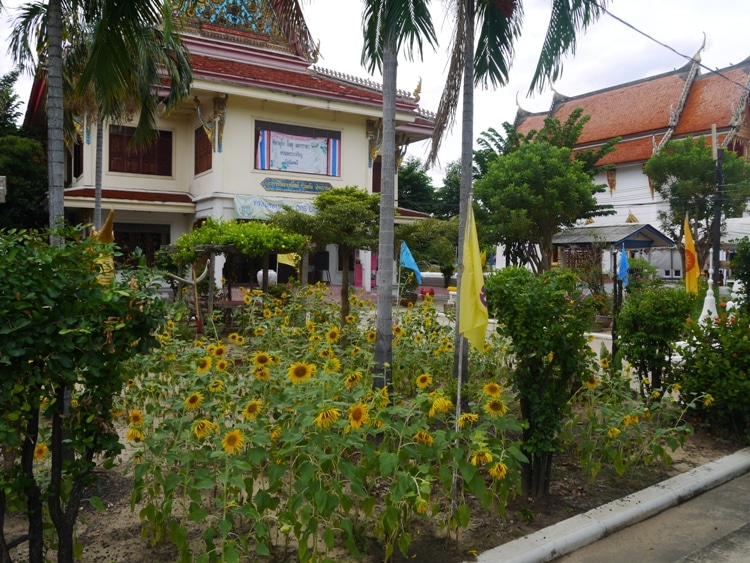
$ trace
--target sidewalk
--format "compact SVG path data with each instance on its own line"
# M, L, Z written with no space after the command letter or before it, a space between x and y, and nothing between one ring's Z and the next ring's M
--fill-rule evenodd
M480 554L477 559L480 563L538 563L550 561L565 563L633 563L656 563L680 561L687 563L742 562L750 560L750 455L750 447L608 504Z

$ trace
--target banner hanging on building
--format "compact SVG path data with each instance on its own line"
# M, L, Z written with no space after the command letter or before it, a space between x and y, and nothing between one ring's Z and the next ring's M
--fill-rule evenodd
M339 139L320 137L310 137L295 135L269 130L260 130L258 139L256 167L262 170L272 170L294 172L332 176L340 177L341 155L341 144Z
M267 220L272 214L283 210L283 206L288 206L297 211L308 214L315 214L315 209L312 200L306 200L290 198L276 197L269 197L253 195L238 195L234 196L235 210L236 219L246 219Z

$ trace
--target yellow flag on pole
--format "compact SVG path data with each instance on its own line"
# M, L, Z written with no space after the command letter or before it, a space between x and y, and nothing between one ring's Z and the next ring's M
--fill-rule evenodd
M487 300L476 229L471 202L469 200L463 248L463 268L460 281L459 296L459 332L476 348L482 350L484 346L488 321Z
M685 280L687 292L698 293L698 283L699 271L696 252L694 242L690 228L687 213L684 220L685 264Z

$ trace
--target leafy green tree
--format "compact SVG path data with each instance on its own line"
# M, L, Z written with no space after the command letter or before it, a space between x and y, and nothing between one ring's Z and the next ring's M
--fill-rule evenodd
M391 379L392 349L392 306L391 297L394 274L394 212L396 167L395 124L397 88L397 57L400 50L406 45L406 55L411 58L416 47L421 57L423 40L434 46L437 41L428 6L430 0L366 0L363 18L364 43L361 62L372 72L377 68L383 71L383 119L380 216L378 254L377 290L377 336L375 348L376 372L383 376L376 378L375 386L390 385Z
M461 164L458 160L448 164L443 181L443 186L437 189L435 195L436 200L435 209L435 216L441 219L447 219L459 216L460 180Z
M556 269L537 276L525 268L509 267L501 270L486 280L488 308L498 321L498 332L511 338L511 352L515 359L515 364L511 377L513 385L517 389L523 423L522 449L528 460L522 466L522 481L524 494L539 497L549 492L553 454L560 449L560 433L563 427L565 410L572 393L590 374L593 351L589 347L586 334L594 311L580 305L581 292L575 274Z
M546 142L522 143L519 148L494 162L487 173L476 185L476 194L480 204L480 216L491 243L502 243L509 247L522 247L526 249L525 258L538 273L551 269L553 247L552 238L564 228L571 226L578 220L601 215L607 213L599 208L595 195L604 191L606 185L593 183L591 174L587 172L583 163L572 158L570 149L558 147Z
M378 240L378 215L380 196L366 193L356 187L349 186L322 193L313 201L317 212L313 215L308 215L287 207L281 212L274 214L270 223L285 230L309 236L317 245L324 247L329 244L335 244L342 259L341 310L341 325L346 324L346 318L349 314L349 280L350 256L355 249L372 249Z
M11 134L15 134L17 130L16 122L21 113L18 109L21 102L15 91L15 84L19 75L18 71L13 71L0 77L0 137Z
M0 379L0 447L5 461L0 469L0 511L23 508L29 521L27 537L8 541L0 529L0 560L10 562L9 545L28 542L28 562L43 563L47 513L54 528L59 562L74 563L73 533L86 486L92 484L94 468L102 462L111 462L123 450L113 424L112 401L123 390L123 362L136 354L148 352L157 342L154 336L164 320L166 304L148 272L134 270L123 273L123 280L102 284L93 258L113 251L112 245L104 245L71 229L55 235L66 244L52 247L49 232L0 231L0 319L0 364L5 372ZM52 460L48 473L33 460L49 454ZM75 403L64 400L67 392L74 394Z
M742 283L742 290L743 294L740 302L740 306L745 312L750 313L750 238L744 237L736 244L736 253L731 263L731 267L733 271L734 277Z
M444 277L445 287L449 285L451 276L455 273L456 265L456 248L458 235L457 228L458 219L456 217L450 221L435 219L429 219L399 226L397 232L397 238L405 241L419 263L427 263L431 265L437 265Z
M45 162L44 146L41 142L17 135L0 136L0 176L6 176L7 188L6 201L0 205L0 228L41 228L47 223L47 214L44 209L44 200L47 189L47 173Z
M412 157L408 157L399 168L398 175L398 200L400 205L406 208L426 213L433 213L435 210L435 191L430 177L427 172L427 168L419 159Z
M703 137L680 140L670 140L664 148L647 161L644 170L657 193L669 204L669 210L658 214L663 231L675 240L684 240L684 214L688 214L699 265L704 264L713 244L713 229L715 182L715 163L712 157L710 141ZM721 198L722 217L741 217L747 206L746 202L750 194L750 169L746 165L743 158L726 149L723 154L723 186Z

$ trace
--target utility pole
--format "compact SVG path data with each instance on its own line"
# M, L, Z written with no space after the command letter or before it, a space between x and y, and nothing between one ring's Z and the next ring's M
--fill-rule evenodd
M723 277L721 273L720 262L721 224L722 212L722 192L723 174L722 169L723 153L723 149L719 148L717 150L715 169L715 183L714 206L714 212L712 238L713 238L712 257L713 275L714 287L718 287L719 282L723 283Z

